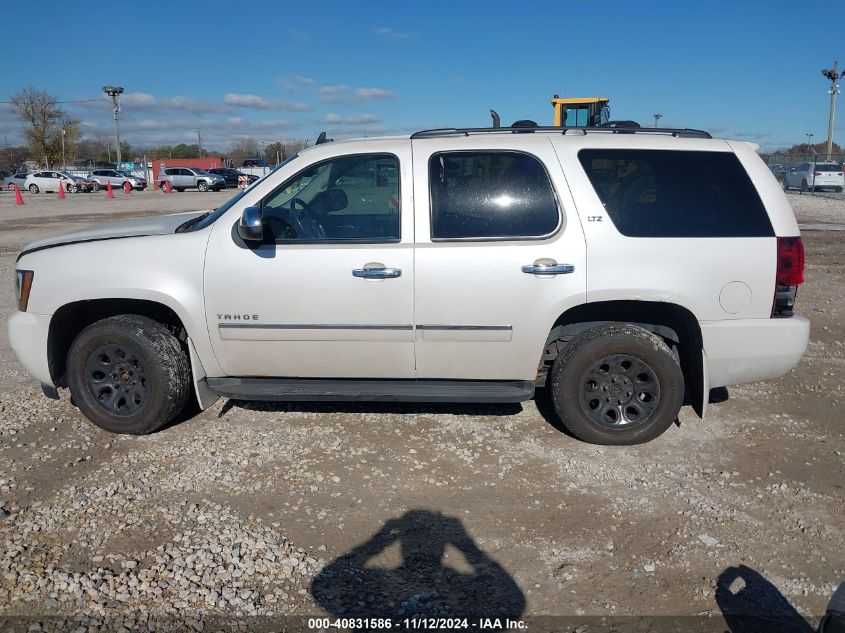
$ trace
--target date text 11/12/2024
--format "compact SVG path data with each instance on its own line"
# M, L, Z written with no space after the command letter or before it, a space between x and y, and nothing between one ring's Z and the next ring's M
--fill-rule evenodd
M508 618L433 618L406 618L402 619L382 618L309 618L307 627L311 630L350 630L422 630L445 631L470 630L492 631L515 630L522 630L527 627L523 620L512 620Z

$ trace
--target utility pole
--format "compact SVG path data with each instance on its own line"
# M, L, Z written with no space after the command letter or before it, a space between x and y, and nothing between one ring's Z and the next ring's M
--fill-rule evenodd
M200 159L202 156L202 145L201 128L195 128L197 132L197 136L199 155Z
M62 146L62 160L63 170L66 170L65 147L65 137L66 131L63 127L61 130Z
M659 113L656 113L653 115L654 119L654 128L657 128L659 119L663 117L663 114Z
M122 162L121 155L119 129L120 95L124 92L124 88L119 86L112 86L108 85L103 87L104 93L111 97L113 102L113 112L115 131L116 150L118 169L120 168L120 163Z
M836 95L839 93L839 86L838 81L845 73L840 74L838 70L838 60L835 60L834 65L832 70L828 69L822 70L822 75L831 81L831 87L828 93L830 96L830 104L826 155L827 153L827 160L831 160L832 148L832 138L835 114Z
M7 151L9 155L9 165L10 171L14 174L15 169L15 165L13 163L13 156L11 148L9 147L6 135L4 135L4 144Z

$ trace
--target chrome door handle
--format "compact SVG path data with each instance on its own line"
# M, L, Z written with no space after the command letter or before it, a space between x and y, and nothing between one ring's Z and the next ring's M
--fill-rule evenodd
M355 277L370 279L375 279L396 278L401 277L402 272L401 269L393 268L383 268L371 268L353 269L351 274Z
M531 265L522 266L522 273L538 275L551 275L568 274L574 272L576 266L569 264L558 264L555 260L545 259L541 259L536 261Z

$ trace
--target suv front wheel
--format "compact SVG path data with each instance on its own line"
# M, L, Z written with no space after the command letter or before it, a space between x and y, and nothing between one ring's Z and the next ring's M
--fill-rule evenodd
M191 379L188 359L176 337L163 325L146 317L135 315L118 315L101 320L89 326L78 335L71 346L67 363L68 384L74 401L85 416L98 426L111 432L138 435L152 432L168 423L184 408L190 393Z
M553 402L564 426L579 439L591 443L609 445L632 445L650 441L664 432L677 417L684 398L684 379L678 359L661 338L642 328L626 324L610 324L593 328L572 339L557 358L552 368L550 385Z
M206 181L202 180L200 180L197 185L198 190L201 192L207 192L209 189L209 185Z

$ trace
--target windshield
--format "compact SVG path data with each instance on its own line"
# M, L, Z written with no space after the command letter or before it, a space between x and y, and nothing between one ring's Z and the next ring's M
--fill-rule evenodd
M180 232L194 231L203 229L212 224L243 198L246 193L276 171L299 156L294 154L275 167L275 168L232 197L222 205L206 215L202 215L180 227Z
M842 166L835 164L818 164L814 166L815 171L826 172L837 172L842 171Z

